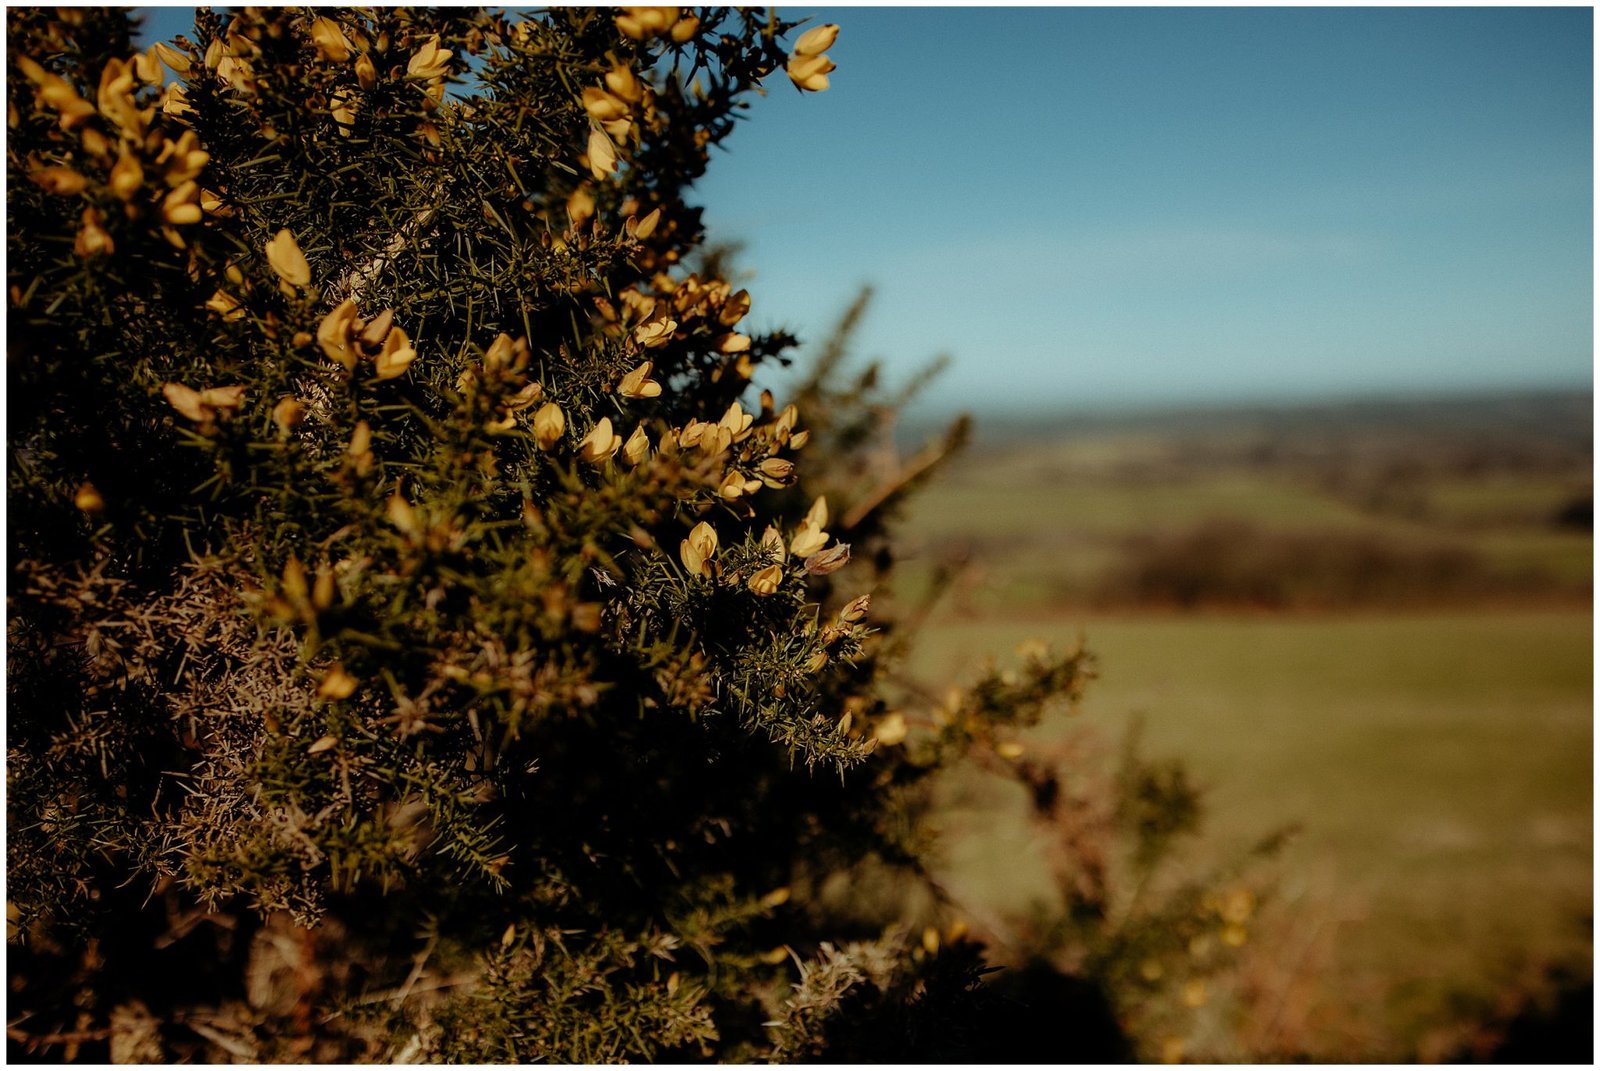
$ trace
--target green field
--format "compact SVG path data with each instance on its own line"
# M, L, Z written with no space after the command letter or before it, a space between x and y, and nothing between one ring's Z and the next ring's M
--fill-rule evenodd
M1003 665L1031 637L1068 647L1082 637L1100 668L1077 715L1060 714L1033 732L1042 742L1092 725L1113 743L1138 720L1146 754L1181 758L1205 789L1205 828L1184 857L1195 868L1233 858L1266 833L1296 823L1303 832L1270 864L1282 931L1321 934L1323 1029L1297 1042L1319 1059L1358 1060L1449 1056L1449 1026L1551 964L1589 970L1593 866L1593 634L1590 533L1550 523L1562 503L1589 489L1579 458L1543 458L1527 473L1463 468L1441 447L1400 495L1364 495L1330 483L1316 464L1232 462L1218 450L1189 465L1157 435L1122 435L982 454L929 488L907 517L920 553L906 563L912 577L954 546L978 563L940 604L915 650L915 674L933 684L970 679L988 657ZM1113 577L1141 534L1175 531L1221 517L1259 532L1364 533L1385 546L1450 543L1471 555L1471 583L1430 600L1428 590L1391 605L1380 587L1369 602L1293 612L1203 603L1188 612L1117 599ZM983 919L1017 917L1049 887L1014 800L968 787L949 811L948 887ZM1113 465L1120 444L1137 463Z

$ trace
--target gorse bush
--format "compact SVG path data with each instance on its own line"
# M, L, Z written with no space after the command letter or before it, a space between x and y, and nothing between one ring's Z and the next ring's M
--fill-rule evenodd
M135 51L125 10L10 10L8 228L10 320L8 895L14 1052L97 1059L510 1060L897 1058L982 1055L982 962L946 907L928 928L829 907L823 885L876 867L913 884L927 869L930 778L965 755L1016 756L1008 735L1081 685L1084 656L1043 652L935 703L894 683L898 632L870 606L894 559L885 525L894 504L958 437L885 474L857 463L886 408L873 383L803 385L800 409L751 386L796 340L745 329L753 297L730 283L685 195L754 94L827 89L836 26L798 27L768 13L721 9L557 9L522 19L464 9L199 10L193 38Z

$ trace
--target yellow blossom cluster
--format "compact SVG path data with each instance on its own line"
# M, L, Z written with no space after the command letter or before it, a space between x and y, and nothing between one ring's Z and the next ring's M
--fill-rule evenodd
M18 67L35 88L38 103L56 112L61 130L76 135L88 160L50 164L31 159L30 180L57 196L104 195L119 203L128 218L137 218L153 207L160 215L163 236L178 249L187 245L176 227L200 223L208 197L196 181L210 158L192 131L184 131L175 139L153 126L158 111L180 119L183 108L173 108L173 88L141 105L138 94L142 88L162 85L162 62L176 70L188 69L188 58L169 46L160 45L126 59L110 58L102 70L94 102L84 99L71 84L26 55L16 58ZM83 209L74 250L82 258L111 254L116 250L103 205L91 203Z
M242 404L246 388L240 385L207 388L199 391L179 383L169 382L163 385L163 394L170 405L182 416L198 425L201 433L209 435L214 432L218 421L232 416Z
M646 102L647 86L626 65L616 64L605 74L603 86L589 86L584 89L582 95L583 106L591 121L615 142L623 142L633 135L635 109Z
M252 96L259 91L252 63L260 54L260 47L246 35L238 32L231 25L226 36L213 39L203 57L204 66L232 89L237 92Z
M394 313L387 309L366 322L360 317L354 299L347 298L323 318L314 337L324 354L353 373L364 357L373 361L376 377L381 380L395 378L405 373L417 355L405 331L392 323Z
M684 14L679 7L623 7L615 17L615 22L619 32L630 39L642 41L655 37L665 36L676 43L684 43L693 38L699 27L700 19L692 14Z
M840 27L831 23L812 28L797 40L785 70L795 85L803 91L819 92L829 88L828 74L837 68L824 53L835 43Z

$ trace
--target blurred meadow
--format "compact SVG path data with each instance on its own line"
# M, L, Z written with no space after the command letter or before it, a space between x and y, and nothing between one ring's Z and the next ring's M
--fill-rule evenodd
M924 609L913 670L931 688L973 678L983 665L1016 663L1018 646L1032 640L1088 648L1100 670L1077 711L1061 711L1030 734L1028 747L1110 754L1134 731L1145 755L1180 761L1202 792L1203 823L1168 867L1176 873L1215 873L1233 863L1267 885L1231 985L1232 1007L1179 1008L1171 1027L1194 1059L1442 1060L1506 1056L1530 1021L1544 1044L1589 1042L1592 911L1592 433L1589 395L1548 393L1517 396L983 422L975 446L907 503L899 597ZM1021 963L1037 940L1026 920L1047 914L1054 897L1043 845L999 780L975 773L948 786L942 822L952 839L942 880L1004 962ZM1295 832L1273 857L1246 862L1252 843L1293 826ZM1206 1018L1231 1014L1243 1033Z

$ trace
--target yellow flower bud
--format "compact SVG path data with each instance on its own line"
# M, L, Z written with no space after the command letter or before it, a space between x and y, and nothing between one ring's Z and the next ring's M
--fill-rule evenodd
M565 413L554 402L544 404L535 414L533 420L533 430L536 443L541 450L550 451L562 440L566 426Z
M345 453L353 462L357 472L363 474L369 470L374 459L370 448L371 438L370 426L365 420L357 421Z
M400 327L393 327L389 332L379 353L375 358L376 376L381 380L396 378L404 373L417 356L417 352L411 345L406 333Z
M804 33L796 42L793 50L794 54L804 56L817 56L826 52L834 43L838 35L840 27L836 24L829 23L818 26Z
M786 549L781 535L775 527L768 525L764 531L761 540L762 547L781 564L786 555Z
M747 585L752 592L759 596L768 596L776 592L780 586L783 574L781 566L774 564L760 570L750 577Z
M361 341L368 346L380 346L388 338L393 318L393 309L386 309L362 328L359 336Z
M1019 759L1025 752L1023 745L1014 741L1008 741L998 744L995 748L996 753L1001 757L1010 760Z
M359 102L357 94L348 87L343 87L334 91L330 99L330 115L338 127L341 134L348 136L355 123Z
M222 413L228 413L240 406L246 389L241 385L233 386L208 388L201 391L199 396L202 404Z
M740 402L736 400L732 403L718 422L718 426L729 431L736 441L746 431L752 426L754 416L744 411Z
M762 480L768 487L779 488L791 481L794 469L793 463L782 458L769 458L760 463L759 470Z
M351 46L338 24L326 17L319 16L311 23L311 36L314 44L321 55L330 61L341 63L347 60L351 53Z
M235 321L244 317L245 311L234 297L226 292L218 289L205 304L206 308L219 314L224 321Z
M105 504L103 498L91 482L84 481L79 487L74 498L74 505L81 511L88 514L93 514L101 511Z
M795 55L787 62L786 71L796 86L805 91L820 92L829 88L828 73L837 68L825 55L809 56Z
M327 356L341 364L349 371L353 371L359 359L359 355L353 344L353 326L358 314L354 299L347 298L323 318L319 325L316 336L319 345Z
M634 337L640 346L647 348L656 348L667 344L672 338L678 326L677 322L669 318L662 318L639 325L635 330Z
M662 209L658 207L636 222L633 228L633 236L639 240L646 240L653 234L659 223L661 216Z
M650 448L650 441L644 430L643 425L639 425L625 442L622 448L622 455L625 462L631 466L636 466L648 455Z
M171 406L181 415L194 422L201 422L206 415L199 393L191 388L177 383L170 382L163 384L163 394Z
M587 144L588 165L594 177L601 180L605 179L617 169L616 153L611 140L602 129L592 129Z
M448 73L448 61L453 56L453 52L441 48L438 35L433 35L409 60L407 70L409 76L426 79L441 78Z
M790 553L796 557L809 558L821 551L827 542L829 534L825 531L803 527L795 532L790 545Z
M861 595L851 601L838 614L839 623L846 625L856 623L865 618L870 608L871 599L870 595Z
M192 60L187 53L181 52L164 42L157 42L151 47L156 57L175 73L181 76L188 74L192 66Z
M624 7L614 18L619 31L632 39L641 40L668 32L678 19L679 11L678 7Z
M751 301L748 291L742 289L732 295L723 303L718 315L718 322L727 327L732 327L749 312Z
M371 59L366 53L362 53L355 62L355 71L360 87L368 91L375 86L377 79L376 69Z
M387 518L394 527L407 536L416 537L422 532L422 526L415 510L397 486L387 502L386 509Z
M602 464L611 458L621 446L621 439L615 435L609 417L603 417L583 439L579 445L579 456L586 462L596 465Z
M163 218L167 223L175 225L198 223L202 218L202 211L195 199L198 193L198 185L191 180L183 183L169 193L163 201Z
M661 384L648 378L653 368L653 362L646 360L624 376L617 387L617 393L630 398L649 398L659 396L661 392Z
M294 286L303 287L309 285L311 277L310 267L290 230L284 227L267 243L266 252L269 264L281 279Z
M716 532L709 523L702 521L692 529L688 537L680 543L680 557L688 573L706 576L711 576L711 560L716 554L719 543Z
M542 394L542 384L536 381L529 383L505 401L506 409L510 412L516 412L531 406Z
M583 90L582 99L585 110L590 117L597 122L604 123L627 118L632 112L627 102L598 87L590 86Z
M184 87L178 84L174 84L166 87L163 92L161 100L161 111L166 115L180 119L186 116L191 116L195 113L188 101Z
M619 66L606 73L605 78L606 87L612 94L626 102L636 104L642 100L643 91L639 81L630 68L623 66Z

